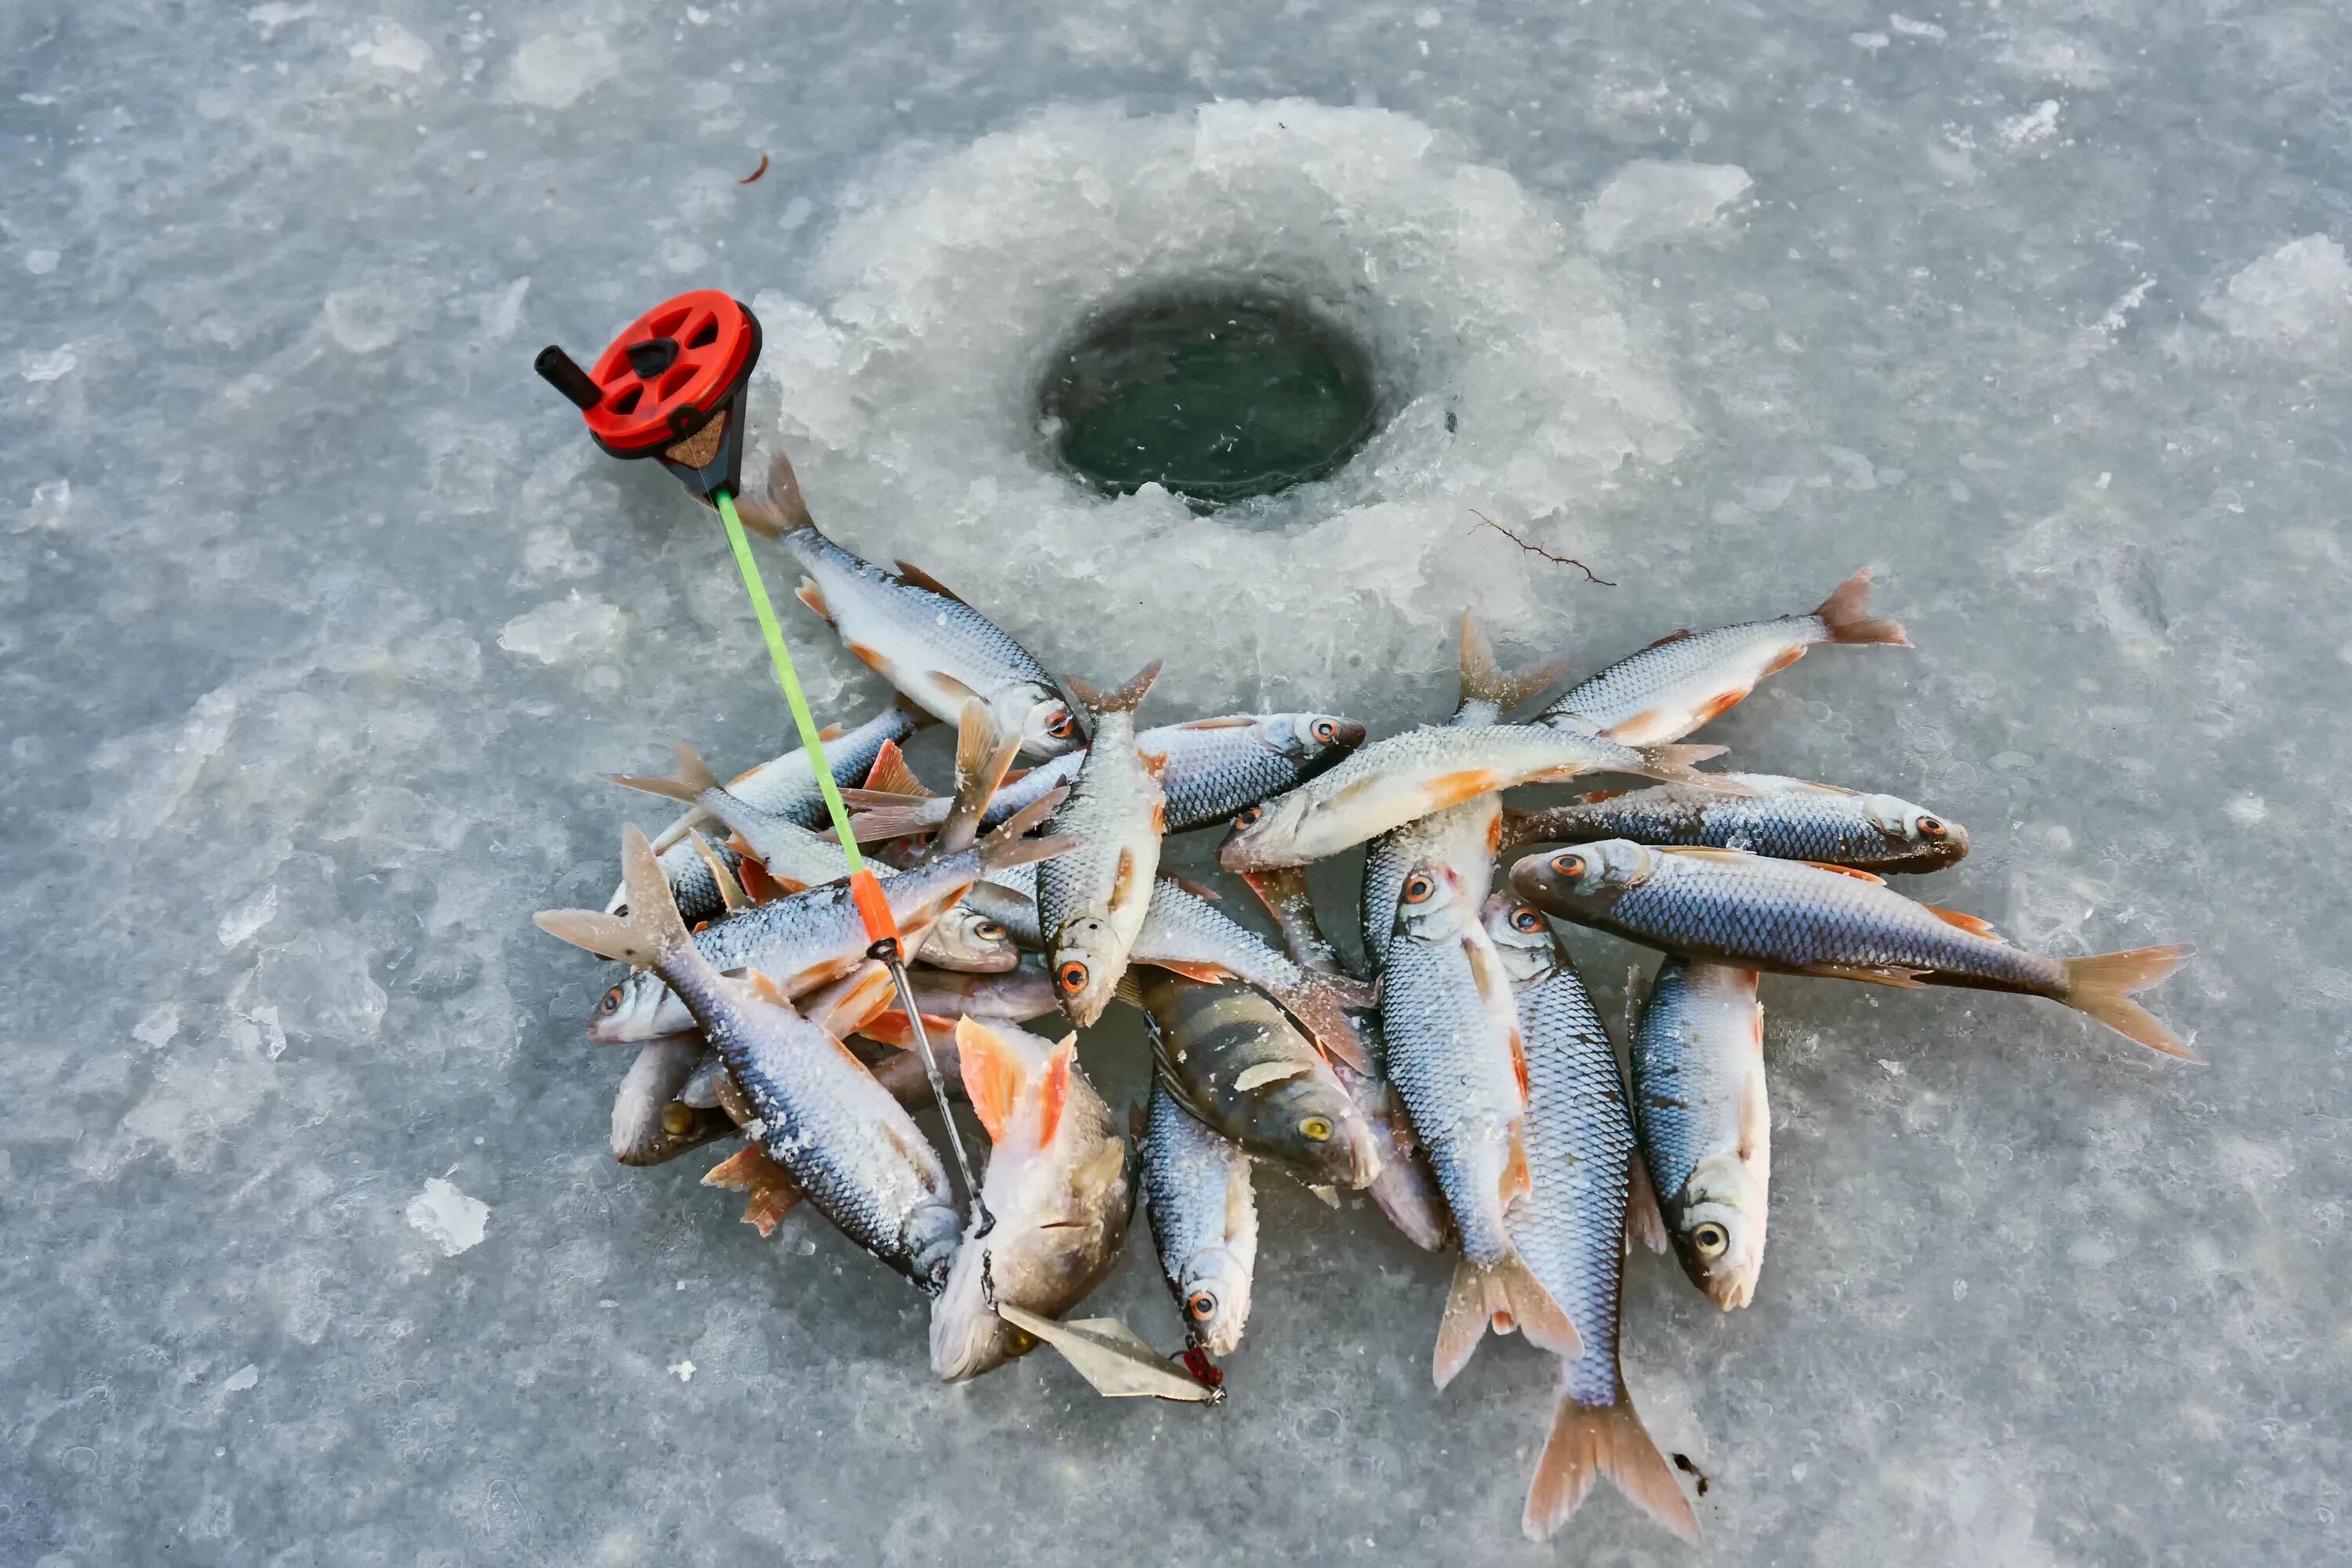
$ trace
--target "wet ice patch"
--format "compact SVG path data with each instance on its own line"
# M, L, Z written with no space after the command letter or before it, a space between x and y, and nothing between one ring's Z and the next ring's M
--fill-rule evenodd
M510 619L501 629L498 642L505 650L551 665L575 659L593 658L617 642L625 624L625 613L611 603L574 592L566 599L554 601Z
M479 1244L484 1238L488 1205L464 1194L444 1178L428 1178L422 1192L411 1198L404 1212L408 1223L440 1248L445 1257L455 1257Z
M380 19L373 37L351 45L350 53L354 60L401 74L417 74L432 62L434 53L425 40L394 22Z
M2291 242L2242 268L2204 308L2231 335L2263 350L2294 358L2319 359L2337 355L2352 339L2352 264L2342 246L2325 235L2314 234Z
M231 1393L247 1391L257 1386L260 1377L259 1370L257 1363L247 1363L228 1376L222 1384L225 1391Z
M511 68L509 84L516 98L528 104L552 109L565 109L616 73L620 62L602 33L591 30L579 32L551 32L526 41L518 50Z
M1624 464L1671 460L1689 436L1685 405L1612 275L1574 248L1569 216L1421 121L1395 112L1288 101L1215 104L1166 118L1065 107L942 156L906 158L850 195L812 271L810 299L757 298L768 347L759 372L781 393L780 434L821 524L868 556L912 558L1001 620L1055 669L1108 680L1165 653L1169 700L1235 704L1316 691L1326 700L1392 693L1394 669L1451 664L1428 632L1475 600L1497 625L1530 616L1558 594L1529 574L1516 545L1477 524L1472 508L1573 555ZM1375 382L1378 429L1354 458L1329 477L1202 517L1159 486L1106 499L1059 468L1036 409L1046 365L1099 311L1154 292L1233 282L1281 292L1362 348ZM1209 644L1180 658L1167 627L1205 627Z
M1602 253L1685 237L1709 226L1752 189L1753 182L1738 165L1640 160L1628 165L1607 183L1582 215L1581 226L1587 246Z
M48 351L23 351L18 357L19 373L25 381L37 384L57 381L69 374L79 365L78 358L69 345Z

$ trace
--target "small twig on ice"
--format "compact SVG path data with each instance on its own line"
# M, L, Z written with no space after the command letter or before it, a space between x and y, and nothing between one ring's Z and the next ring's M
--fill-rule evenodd
M1482 524L1495 530L1524 551L1559 564L1572 566L1584 573L1589 581L1599 585L1614 586L1615 583L1600 578L1582 561L1559 555L1529 542L1472 508L1473 515L1478 517Z

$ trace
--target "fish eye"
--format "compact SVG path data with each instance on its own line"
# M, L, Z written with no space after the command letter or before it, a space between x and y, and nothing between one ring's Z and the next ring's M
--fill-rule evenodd
M599 1012L605 1015L611 1015L618 1012L623 997L623 987L616 985L608 990L599 1003Z
M1205 1289L1193 1292L1186 1300L1186 1311L1194 1321L1204 1322L1213 1318L1218 1308L1217 1298Z
M1408 878L1402 889L1402 902L1416 904L1426 901L1435 891L1434 880L1425 874L1416 872Z
M1947 836L1948 831L1944 824L1935 817L1924 816L1918 819L1916 826L1919 833L1924 837L1930 838L1941 838Z
M1703 1223L1695 1228L1692 1234L1693 1244L1701 1256L1710 1259L1718 1257L1727 1250L1729 1240L1728 1233L1722 1225L1710 1221Z
M1006 935L1006 928L992 920L982 920L976 923L973 929L976 935L985 941L996 941Z
M1076 994L1086 989L1089 975L1088 966L1082 962L1072 960L1061 965L1056 975L1057 983L1066 994Z
M1544 923L1541 916L1534 909L1522 905L1512 913L1510 923L1517 931L1532 934L1541 931Z
M1055 718L1046 724L1046 731L1049 736L1057 739L1067 739L1075 731L1075 721L1066 707L1057 710Z
M672 1100L664 1107L661 1115L661 1123L665 1132L673 1137L682 1137L691 1131L696 1117L693 1110L680 1101Z
M1327 743L1335 741L1338 733L1336 727L1329 720L1319 720L1312 727L1312 733L1315 739Z
M1235 817L1234 825L1236 829L1245 830L1254 826L1265 816L1265 807L1261 805L1253 805L1243 811Z
M1299 1122L1299 1132L1308 1140L1318 1142L1328 1141L1333 1132L1332 1123L1326 1118L1319 1116L1309 1116Z
M1554 858L1550 863L1550 870L1562 878L1574 879L1581 877L1585 868L1585 863L1580 855L1565 854Z

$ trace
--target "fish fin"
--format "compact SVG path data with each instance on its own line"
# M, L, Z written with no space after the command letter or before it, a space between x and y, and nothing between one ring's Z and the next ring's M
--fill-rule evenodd
M1165 878L1188 893L1207 902L1221 902L1223 897L1220 890L1206 884L1186 877L1171 875Z
M1040 1110L1037 1142L1041 1148L1052 1143L1068 1099L1076 1054L1075 1035L1055 1048L1045 1068L1040 1087Z
M1266 1084L1283 1081L1311 1070L1305 1061L1255 1063L1245 1068L1234 1079L1232 1087L1235 1093L1244 1093Z
M2193 954L2193 947L2175 944L2062 960L2067 974L2067 994L2058 999L2149 1048L2192 1062L2203 1061L2151 1014L2129 999L2132 994L2162 982Z
M741 1222L751 1225L763 1237L772 1236L780 1221L802 1200L802 1192L789 1173L755 1143L749 1143L701 1177L701 1185L748 1194Z
M928 679L940 687L943 694L959 713L964 704L977 700L984 700L978 692L966 682L946 671L933 669L926 672Z
M984 814L1022 742L1019 734L1001 736L984 702L967 701L961 714L955 761L956 789L949 811L941 825L934 856L959 852L975 841Z
M1122 687L1107 693L1074 678L1064 678L1063 684L1091 713L1132 712L1138 709L1162 669L1161 661L1155 660Z
M1900 968L1824 963L1800 966L1796 972L1818 977L1835 978L1906 989L1923 989L1926 984L1916 976L1921 972Z
M1599 731L1601 738L1617 740L1628 735L1646 734L1663 715L1663 710L1655 708L1642 710ZM1689 636L1685 632L1677 636ZM1671 637L1663 641L1675 640Z
M1516 1017L1516 1005L1507 974L1503 972L1490 944L1481 942L1478 934L1466 934L1461 942L1473 979L1483 1004L1488 1010ZM1524 1069L1522 1065L1521 1074L1524 1084Z
M961 596L915 564L903 559L895 562L898 574L904 582L917 588L932 593L960 604L967 603Z
M1498 1197L1502 1207L1507 1210L1517 1200L1532 1192L1532 1173L1526 1150L1523 1133L1516 1128L1510 1137L1507 1160L1497 1184Z
M1868 616L1864 611L1872 582L1872 571L1865 567L1843 582L1811 613L1824 624L1831 642L1852 645L1882 644L1911 647L1903 626L1894 620Z
M1458 1260L1441 1318L1433 1359L1433 1376L1435 1387L1441 1391L1447 1387L1471 1358L1488 1328L1489 1321L1480 1280L1480 1271L1465 1258Z
M1728 780L1726 775L1700 773L1693 764L1722 755L1727 748L1712 744L1666 744L1642 748L1643 766L1623 770L1667 782L1689 784L1730 796L1753 796L1757 792L1748 786Z
M1973 935L2007 945L2005 941L1990 922L1978 916L1933 905L1922 905L1924 909L1947 923Z
M1527 701L1566 675L1567 661L1548 662L1515 675L1505 674L1497 666L1491 641L1478 623L1474 610L1465 609L1461 619L1459 664L1461 701L1488 701L1506 711Z
M1884 878L1860 868L1828 862L1807 861L1803 863L1821 870L1844 876L1880 886L1886 885ZM1963 916L1952 918L1950 912L1924 906L1941 916L1951 918L1951 924L1967 926L1968 922L1983 923L1975 921L1975 917ZM1988 926L1980 934L1991 934Z
M845 645L848 652L877 673L882 675L886 679L892 679L893 668L889 659L876 647L855 641L846 641Z
M838 1038L855 1031L888 1004L895 989L892 973L879 962L867 961L846 980L835 984L823 998L812 1002L804 1011L808 1019Z
M1178 724L1175 728L1191 731L1201 731L1231 728L1244 728L1253 726L1258 721L1257 715L1238 714L1201 719Z
M763 973L748 969L727 972L729 978L737 980L751 994L763 1002L774 1006L784 1007L792 1005L782 991L772 978Z
M1189 979L1210 984L1222 983L1234 978L1233 972L1222 965L1209 962L1151 958L1134 958L1133 962L1168 970Z
M1137 861L1131 847L1121 847L1117 858L1113 880L1108 898L1108 905L1113 910L1122 910L1138 892ZM1148 900L1150 895L1148 889L1142 889L1143 897Z
M1150 830L1154 837L1164 837L1166 834L1165 803L1163 798L1153 801L1150 820ZM1164 753L1160 760L1164 763Z
M1069 1184L1072 1191L1093 1198L1124 1177L1127 1172L1129 1152L1124 1142L1113 1131L1108 1133L1094 1153L1079 1165L1072 1174ZM1079 1226L1094 1222L1080 1220L1064 1223Z
M1705 726L1740 703L1755 689L1750 685L1736 689L1721 691L1698 705L1692 712L1692 720L1685 732L1688 733ZM1766 675L1774 672L1768 668Z
M709 871L719 892L724 906L730 913L751 908L751 901L734 871L698 831L689 830L688 840Z
M608 782L693 805L698 803L706 793L719 787L715 776L689 744L682 741L675 743L679 773L676 776L603 774Z
M624 828L623 847L624 879L629 915L623 917L585 910L540 911L533 921L551 935L603 956L640 966L653 967L690 942L662 869L644 834L632 824Z
M1786 669L1802 658L1807 650L1804 645L1801 644L1786 649L1772 659L1759 674L1759 680Z
M902 751L895 741L886 741L879 749L862 787L864 792L893 795L902 805L907 797L932 798L936 794L923 784L908 764Z
M1307 1032L1325 1056L1341 1061L1360 1074L1370 1074L1370 1062L1345 1010L1372 1007L1377 994L1370 984L1307 969L1300 984L1278 998Z
M1479 1276L1489 1318L1497 1327L1513 1326L1531 1342L1567 1361L1580 1360L1584 1352L1581 1338L1567 1315L1515 1250Z
M846 732L846 726L837 722L825 725L818 731L817 739L821 744L827 743L839 739Z
M795 590L795 595L801 603L825 621L828 626L837 626L837 623L826 599L814 579L804 576Z
M1699 846L1650 846L1652 852L1667 854L1692 858L1745 864L1759 858L1752 851L1738 848Z
M999 1035L968 1015L958 1021L955 1032L961 1077L968 1100L993 1143L1001 1143L1015 1110L1025 1075L1013 1049Z
M1625 1226L1628 1246L1636 1241L1656 1255L1668 1251L1669 1239L1645 1159L1638 1149L1630 1157Z
M746 530L770 539L781 539L791 531L782 513L764 499L747 494L734 498L738 519Z
M1700 1539L1695 1512L1666 1462L1639 1418L1621 1382L1618 1401L1611 1406L1584 1405L1562 1394L1533 1477L1523 1513L1523 1532L1532 1541L1547 1540L1577 1511L1601 1474L1654 1521L1691 1543Z
M794 471L785 454L780 449L772 454L767 504L782 520L789 530L814 527L814 522Z
M748 1144L702 1175L699 1184L719 1189L741 1191L748 1190L760 1163L773 1164L756 1145Z
M845 805L855 809L906 806L911 797L902 791L897 793L863 786L840 790L840 794ZM949 805L944 798L925 792L922 797L931 803L928 808L934 817L943 818Z
M1680 628L1654 640L1644 647L1643 651L1693 637L1696 634L1690 628Z
M735 872L748 900L755 904L768 902L801 889L792 879L776 877L767 871L763 864L755 857L745 854L739 863Z
M861 845L923 835L939 826L943 818L937 807L945 803L933 800L915 805L882 807L856 813L851 819L851 830Z
M1018 837L1043 824L1067 797L1071 787L1066 784L1057 786L1003 821L985 843L1007 837Z
M1496 791L1502 786L1505 776L1491 769L1468 769L1440 776L1430 782L1431 813L1458 805ZM1539 782L1539 776L1528 782Z
M1329 1184L1317 1183L1305 1184L1307 1191L1327 1207L1335 1210L1341 1206L1336 1188Z
M992 873L1051 858L1078 847L1084 840L1076 834L1056 834L1035 839L1026 839L1010 831L1020 819L1016 816L980 843L983 873ZM1059 791L1045 798L1054 801Z

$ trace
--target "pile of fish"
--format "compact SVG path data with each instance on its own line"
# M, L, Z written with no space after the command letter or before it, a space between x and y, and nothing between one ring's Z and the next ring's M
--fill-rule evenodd
M917 568L863 561L817 531L781 458L767 499L742 511L805 568L799 597L901 695L897 706L723 783L685 745L675 775L616 779L687 806L656 839L625 830L622 886L606 910L541 913L542 928L632 970L595 1007L592 1037L638 1047L613 1109L612 1149L623 1163L655 1165L722 1137L742 1141L703 1181L747 1194L745 1218L766 1234L802 1200L931 1299L929 1363L942 1379L973 1378L1050 1339L1115 1393L1206 1390L1246 1331L1257 1252L1255 1167L1271 1165L1324 1195L1361 1189L1414 1245L1459 1255L1437 1328L1433 1374L1442 1389L1490 1331L1517 1332L1558 1360L1558 1403L1523 1515L1531 1537L1549 1536L1604 1475L1663 1525L1695 1538L1694 1510L1633 1408L1619 1370L1620 1282L1630 1237L1675 1254L1693 1284L1726 1310L1752 1300L1764 1260L1770 1157L1759 973L2025 993L2079 1010L2143 1046L2187 1058L2187 1047L2132 999L2186 959L2182 946L2055 959L2009 945L1981 919L1913 900L1883 879L1950 867L1969 847L1960 824L1894 795L1773 775L1698 770L1722 749L1684 740L1816 646L1908 647L1900 626L1867 614L1865 571L1810 612L1661 638L1512 722L1563 670L1502 673L1471 616L1461 626L1461 704L1450 721L1379 739L1337 714L1245 712L1139 727L1157 665L1112 690L1055 679L1006 633ZM969 1213L914 1110L932 1106L911 1019L869 947L816 781L822 766L843 793L905 940L921 1025L992 1147ZM1139 1196L1187 1342L1178 1364L1111 1320L1065 1321L1117 1262ZM1553 927L1559 919L1661 950L1623 1063ZM1141 1010L1154 1045L1155 1085L1131 1126L1093 1089L1079 1060L1083 1032L1116 1003ZM1264 902L1280 945L1234 918L1216 890L1160 873L1164 837L1226 823L1218 859ZM1361 963L1347 964L1320 928L1302 868L1362 847ZM900 745L932 718L957 727L954 788L933 795L909 771ZM1608 775L1643 783L1524 811L1505 792Z

